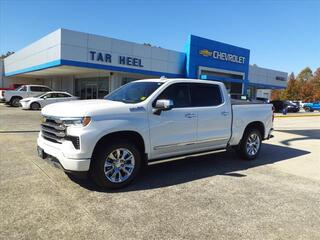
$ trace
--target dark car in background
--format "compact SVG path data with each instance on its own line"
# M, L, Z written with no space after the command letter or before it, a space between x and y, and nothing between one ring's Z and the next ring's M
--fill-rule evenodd
M274 105L275 112L283 112L285 108L286 112L299 112L300 108L300 107L293 103L289 101L276 100L269 102Z

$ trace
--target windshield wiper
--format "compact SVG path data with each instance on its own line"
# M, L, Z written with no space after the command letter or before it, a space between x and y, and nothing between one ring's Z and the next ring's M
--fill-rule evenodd
M125 103L137 103L137 101L125 99L120 100Z

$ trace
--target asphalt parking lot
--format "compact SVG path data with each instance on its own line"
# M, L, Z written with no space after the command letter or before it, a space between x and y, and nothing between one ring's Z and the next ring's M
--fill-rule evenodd
M25 111L0 105L0 239L223 239L320 239L320 117L275 118L275 137L265 142L259 158L252 162L245 162L238 159L234 152L224 152L208 156L150 166L133 184L124 189L116 191L104 191L95 187L90 181L73 179L60 170L53 167L36 156L36 139L39 128L39 111Z

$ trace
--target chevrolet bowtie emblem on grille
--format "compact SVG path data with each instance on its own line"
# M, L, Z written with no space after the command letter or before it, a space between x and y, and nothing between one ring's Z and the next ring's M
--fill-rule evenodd
M208 56L212 56L212 52L206 49L202 49L204 50L200 50L199 53L201 55L208 57Z

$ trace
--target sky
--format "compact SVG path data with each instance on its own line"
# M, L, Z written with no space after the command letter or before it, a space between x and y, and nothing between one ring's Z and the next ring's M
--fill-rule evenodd
M160 1L144 0L131 1L73 0L0 0L0 54L10 51L16 51L35 41L56 29L63 28L106 36L141 43L147 43L169 49L183 51L187 38L191 34L215 40L250 49L250 64L297 74L305 67L310 67L313 71L320 66L320 0L284 0L280 1L238 0L211 1L165 0Z

